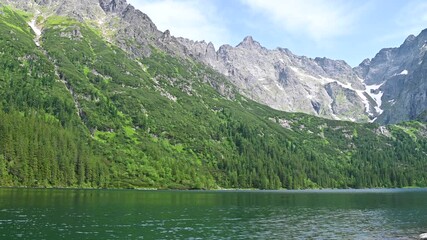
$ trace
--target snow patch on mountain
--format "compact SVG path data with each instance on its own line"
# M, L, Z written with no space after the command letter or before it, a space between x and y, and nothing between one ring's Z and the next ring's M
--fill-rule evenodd
M382 114L383 113L383 109L381 108L382 104L382 97L384 93L381 91L379 91L379 88L386 82L382 82L384 83L373 85L365 85L366 89L366 92L376 103L375 109L378 114Z
M355 91L357 90L353 89L350 83L346 83L346 84L340 82L336 80L333 80L333 82L337 82L336 83L344 88L349 89Z
M36 21L36 19L31 20L28 24L29 24L29 25L32 29L38 38L41 34L41 30L38 26L37 28Z
M363 104L364 104L365 108L365 112L368 113L369 116L373 116L375 114L370 111L371 110L371 106L369 101L365 94L365 91L361 90L354 90L361 99Z
M358 95L361 99L365 106L365 110L368 114L369 116L373 116L376 114L380 115L381 114L385 111L381 108L382 104L382 97L384 93L381 91L379 91L380 87L386 82L384 82L380 84L368 85L364 84L365 88L365 90L358 90L353 88L349 82L345 84L341 82L334 80L334 82L335 82L344 88L351 90L357 93ZM369 100L366 96L365 94L369 95L375 102L377 106L374 106L375 112L371 112L371 104Z
M408 74L408 70L404 69L406 70L403 70L403 71L398 74L400 75L407 75Z
M348 89L354 92L358 95L365 107L365 111L370 117L381 115L384 111L382 108L382 97L384 93L383 91L380 91L380 87L386 82L379 84L367 85L364 80L359 78L363 84L366 90L359 90L353 88L351 83L348 82L344 83L335 79L324 77L316 78L310 75L303 73L298 68L292 67L291 68L294 72L300 76L303 76L314 80L319 83L323 85L333 82L337 83L337 84L346 89ZM399 74L404 75L408 74L408 71L405 69ZM367 96L368 96L374 100L375 105L371 107L372 103ZM340 119L336 116L333 116L334 119ZM309 94L308 99L312 99ZM372 113L372 107L375 110ZM371 122L376 120L376 118L371 121ZM331 111L332 113L332 106Z
M388 103L390 103L392 107L396 102L395 99L391 99L393 100L389 100Z
M36 25L36 20L37 16L41 13L37 10L35 15L34 19L33 19L27 24L31 27L35 34L34 43L35 41L36 46L40 46L40 40L39 42L42 33L41 29Z

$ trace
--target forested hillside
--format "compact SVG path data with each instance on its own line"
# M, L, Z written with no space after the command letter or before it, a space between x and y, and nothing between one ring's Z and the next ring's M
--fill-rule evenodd
M280 112L246 99L237 93L223 76L202 64L188 59L174 57L153 46L151 56L143 58L131 58L128 53L105 40L101 30L93 24L62 17L37 18L37 23L44 25L39 47L34 42L34 33L27 24L34 16L2 6L0 18L0 182L2 186L61 187L212 189L221 188L253 188L270 189L396 187L427 186L427 129L425 123L411 122L383 127L373 124L360 124L327 120L303 114Z

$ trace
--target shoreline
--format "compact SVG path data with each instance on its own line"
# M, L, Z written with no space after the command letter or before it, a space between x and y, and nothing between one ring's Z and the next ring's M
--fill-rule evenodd
M207 189L179 189L157 188L103 188L81 187L37 187L15 186L0 186L0 190L2 189L6 189L49 190L91 190L110 191L114 191L118 190L123 191L148 191L181 192L241 192L274 193L385 193L402 192L423 191L427 191L427 187L414 187L392 188L364 188L356 189L352 188L338 189L327 188L317 189L266 189L244 188L229 188Z

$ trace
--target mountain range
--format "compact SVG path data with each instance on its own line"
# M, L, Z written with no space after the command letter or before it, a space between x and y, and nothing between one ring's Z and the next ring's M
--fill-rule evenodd
M51 0L49 1L34 1L42 6L49 6L52 13L75 18L81 21L90 20L101 28L105 37L135 57L142 57L150 55L150 46L155 46L175 56L197 60L211 67L228 78L241 94L253 100L279 110L291 112L302 112L332 119L360 122L377 122L381 124L395 123L415 119L426 110L426 91L423 74L426 34L424 30L417 37L410 35L400 47L383 49L373 58L364 60L359 66L352 68L344 61L325 58L310 58L293 54L290 50L283 48L271 50L265 48L249 36L235 47L223 45L216 51L212 43L200 42L171 36L169 31L160 32L148 16L122 0L108 1L70 1L66 2ZM22 8L31 9L32 1L10 1Z
M212 43L199 42L172 36L169 31L160 32L148 16L122 0L2 0L0 8L0 41L2 52L0 76L0 184L7 186L154 188L321 188L426 186L427 182L426 161L427 150L426 103L426 87L424 82L425 32L416 37L410 35L400 47L381 50L373 59L367 59L355 68L340 60L299 56L284 48L269 50L249 36L235 47L223 45L217 51Z
M395 123L415 119L427 109L424 59L427 46L427 30L423 30L418 36L409 36L400 47L382 49L374 58L364 60L359 66L352 68L344 61L325 58L317 58L313 59L293 54L290 50L282 48L270 50L263 47L249 36L234 48L228 45L221 46L216 53L212 45L201 42L195 42L180 38L177 39L193 57L209 65L229 78L234 85L238 87L241 93L254 100L280 110L295 112L302 112L332 119L347 120L359 122L374 121L383 124Z

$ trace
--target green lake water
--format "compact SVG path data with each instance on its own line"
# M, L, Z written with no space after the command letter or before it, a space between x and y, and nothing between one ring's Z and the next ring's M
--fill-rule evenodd
M427 189L382 190L302 191L148 191L126 190L81 190L39 189L16 189L2 188L0 192L0 239L224 239L416 239L420 233L427 232Z

